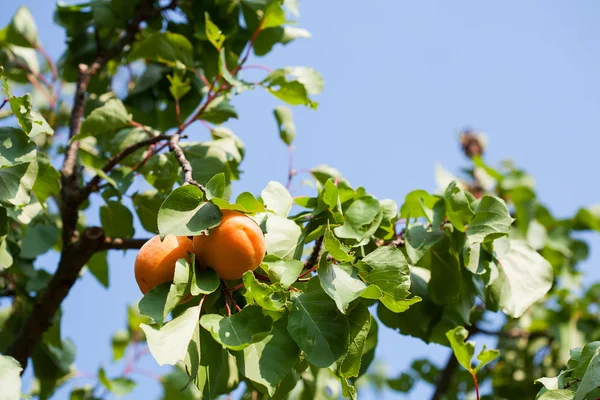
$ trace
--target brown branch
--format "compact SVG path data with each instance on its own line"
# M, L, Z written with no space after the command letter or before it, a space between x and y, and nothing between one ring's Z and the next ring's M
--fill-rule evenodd
M305 263L305 268L312 268L316 266L318 266L319 257L320 253L323 243L323 236L321 236L315 240L315 244L309 258Z
M124 149L120 152L109 159L102 169L103 172L107 173L109 172L122 161L130 155L142 148L152 145L161 141L171 139L171 135L160 135L134 144ZM102 178L100 175L96 175L91 179L81 191L79 199L80 202L85 201L92 192L97 191Z
M104 241L98 251L109 250L122 250L139 249L151 238L133 239L113 238L109 237L105 237Z
M19 334L7 353L17 359L25 371L30 356L44 333L50 326L54 315L74 284L81 270L95 252L101 248L104 242L104 233L101 228L87 228L76 242L76 237L80 195L79 185L80 173L77 163L77 157L79 142L70 140L65 151L65 157L61 171L61 192L62 200L61 204L63 249L58 267L45 290L38 297L31 313L27 318ZM154 8L154 0L141 0L118 45L107 51L100 50L95 60L89 67L83 64L79 65L79 72L69 124L69 139L75 137L80 129L85 106L87 89L91 79L108 61L117 56L134 41L142 21L159 14L163 10ZM175 7L178 2L172 2L171 6Z
M32 312L24 324L16 340L8 350L7 354L15 358L25 368L29 357L44 333L50 326L55 313L77 279L83 266L100 247L104 241L104 231L98 227L90 227L83 232L81 238L77 243L68 246L64 249L56 272L51 279L46 288L39 296Z
M453 353L451 353L445 366L443 370L439 376L436 385L436 390L430 400L441 400L448 390L458 366L459 365L457 360Z
M180 134L172 135L169 141L169 146L170 150L174 153L177 160L183 170L184 176L184 184L191 184L197 186L203 193L207 192L203 185L202 185L193 179L193 171L190 163L187 159L179 143L181 135Z

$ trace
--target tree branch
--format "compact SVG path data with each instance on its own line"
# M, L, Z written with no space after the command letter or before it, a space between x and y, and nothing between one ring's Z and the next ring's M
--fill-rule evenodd
M171 139L171 135L161 135L136 143L124 149L119 153L109 159L102 169L103 172L108 173L116 166L127 157L140 149L162 141ZM84 201L93 192L98 190L98 186L102 179L101 175L96 175L91 179L81 191L79 198L80 202Z
M19 361L24 371L27 366L28 359L40 340L43 334L50 326L53 317L78 277L81 270L95 252L100 249L104 242L104 231L100 228L87 228L78 240L74 242L77 225L80 202L80 172L77 166L77 157L79 142L70 140L67 146L61 174L61 192L62 200L61 204L63 249L57 270L51 279L47 287L38 297L31 313L27 318L18 335L7 353ZM158 14L164 10L154 8L154 0L142 0L136 9L134 16L127 26L124 34L116 46L106 51L100 50L95 60L89 67L83 64L79 65L79 72L69 124L69 139L75 137L80 129L85 106L87 89L91 78L110 60L118 55L133 42L141 22ZM173 1L168 7L177 7L177 1Z
M175 154L176 158L183 170L184 174L184 184L191 184L197 186L203 192L207 192L203 185L194 180L192 175L193 171L190 163L187 159L182 149L179 144L179 142L181 135L179 134L175 134L170 138L169 143L169 147L171 151Z
M439 375L436 386L436 390L430 400L441 400L448 390L452 381L454 375L458 366L458 362L452 351L447 362L441 374Z
M100 247L104 241L104 231L98 227L90 227L84 231L80 240L76 243L65 248L56 272L51 279L46 288L38 298L31 314L27 319L15 341L8 350L7 354L15 358L25 370L28 359L44 333L50 326L55 313L77 279L81 269L79 265L83 266Z
M104 242L98 250L100 251L107 250L118 250L139 249L151 238L135 239L129 239L117 238L105 237Z

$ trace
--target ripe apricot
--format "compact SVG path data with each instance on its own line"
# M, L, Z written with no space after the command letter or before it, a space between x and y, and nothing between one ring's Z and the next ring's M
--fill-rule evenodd
M143 294L145 294L153 288L164 282L172 281L174 277L175 266L178 259L184 258L189 260L188 253L194 253L192 242L188 237L182 236L167 235L162 242L158 234L146 242L140 249L136 257L134 271L136 280Z
M239 279L247 271L252 271L256 269L263 259L266 251L266 244L264 236L260 228L254 220L242 213L231 210L222 210L222 222L207 235L194 236L193 244L197 258L208 267L215 269L220 278L228 280Z

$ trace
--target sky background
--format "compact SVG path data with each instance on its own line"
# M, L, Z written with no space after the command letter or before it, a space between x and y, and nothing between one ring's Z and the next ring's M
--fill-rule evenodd
M300 26L309 30L314 37L278 47L267 59L248 61L274 67L302 65L316 68L325 78L325 89L318 98L319 110L294 109L297 130L295 168L310 168L324 163L338 168L354 186L362 185L379 198L391 198L402 204L405 194L414 189L434 190L436 162L455 172L467 163L459 149L456 136L466 125L488 133L487 160L494 165L509 157L535 177L539 196L559 218L573 215L579 207L600 202L597 174L600 122L600 53L598 49L600 3L592 0L572 2L549 0L487 2L473 1L419 1L377 0L366 2L302 1ZM123 370L123 363L111 364L110 335L126 325L126 305L137 302L141 295L133 277L134 252L110 254L110 290L103 289L89 273L81 279L64 302L63 335L72 339L78 350L76 364L80 370L94 374L100 364L106 366L111 377ZM271 109L278 103L269 95L256 89L233 100L241 118L227 125L247 144L242 180L234 183L234 194L247 190L257 194L271 180L286 181L288 152L278 137ZM377 359L386 363L390 377L408 368L413 358L430 356L441 366L450 352L441 346L427 346L419 340L402 336L380 325ZM0 26L6 25L19 5L27 5L35 16L45 49L56 59L64 48L64 32L52 23L53 0L4 1L1 7ZM582 266L588 277L586 284L600 278L600 238L588 234L592 247L591 258ZM160 384L137 374L138 388L124 399L159 399ZM197 123L188 131L192 140L209 139L208 131ZM53 269L58 258L51 254L38 259L37 266ZM428 398L432 390L421 383L410 398ZM152 371L162 371L148 355L139 366ZM403 399L402 395L386 391L383 399ZM55 399L68 399L68 391L60 390ZM147 236L137 222L136 236ZM96 213L88 217L91 224L99 221ZM79 378L77 384L93 382Z

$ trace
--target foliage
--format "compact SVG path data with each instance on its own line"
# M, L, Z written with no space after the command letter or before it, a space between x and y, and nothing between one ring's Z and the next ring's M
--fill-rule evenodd
M441 170L439 192L416 190L408 193L400 206L392 199L379 199L362 186L354 186L328 165L311 169L316 189L311 197L293 197L288 189L297 172L290 165L288 185L272 181L258 194L245 192L231 199L231 183L239 178L246 147L224 123L238 117L234 95L262 88L282 102L273 111L275 128L289 151L297 134L291 105L317 109L316 98L325 83L316 70L305 66L259 67L266 75L257 83L243 79L249 57L262 57L281 45L310 35L297 26L297 1L150 1L97 0L77 5L57 4L54 20L67 31L67 48L57 64L45 54L32 15L23 7L0 33L4 119L0 134L0 286L12 304L0 310L0 385L9 400L20 398L20 372L31 359L35 380L26 393L44 400L77 375L75 348L60 329L60 304L79 275L90 271L104 287L110 284L107 251L137 249L146 239L133 228L136 218L148 233L194 236L208 232L221 223L221 209L238 210L254 218L266 237L267 254L257 270L236 281L223 281L193 259L177 261L174 280L150 290L137 305L129 306L127 326L111 338L114 361L130 355L122 375L109 378L102 367L96 372L97 387L73 387L71 399L98 399L98 387L117 396L129 393L137 383L134 363L148 350L159 365L173 365L171 373L161 378L165 398L210 399L243 387L245 398L356 398L361 382L408 393L417 379L436 387L434 398L459 398L487 381L494 390L483 399L535 398L585 399L598 397L598 342L586 343L597 338L599 286L592 286L579 298L572 290L582 285L577 265L588 256L587 244L576 237L579 231L600 230L599 208L581 209L574 218L558 219L537 199L531 177L508 162L497 170L483 160L483 137L466 131L460 140L471 164L461 179ZM426 360L415 360L410 370L395 378L378 376L372 367L379 323L416 338L450 347L456 356L442 369ZM473 367L474 344L467 335L497 335L499 350L481 350ZM33 266L36 258L50 251L60 252L60 263L54 274ZM186 141L185 130L198 120L211 131L211 141ZM97 211L102 227L87 227L84 216ZM494 314L505 317L495 332L484 329ZM126 90L119 89L116 77L124 72L130 77ZM73 102L61 95L62 88L75 88ZM103 200L100 207L90 206L92 196Z

